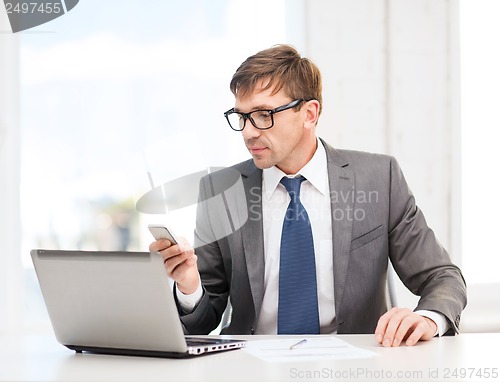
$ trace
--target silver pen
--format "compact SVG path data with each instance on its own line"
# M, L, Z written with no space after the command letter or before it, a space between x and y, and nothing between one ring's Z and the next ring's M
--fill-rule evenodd
M307 343L307 339L304 339L290 346L289 350L293 350L302 345L306 343Z

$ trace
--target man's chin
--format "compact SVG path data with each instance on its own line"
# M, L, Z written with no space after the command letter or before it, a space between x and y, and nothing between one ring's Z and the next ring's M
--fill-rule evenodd
M265 161L265 160L253 157L253 161L255 165L257 168L262 170L270 168L274 166L274 164L268 161Z

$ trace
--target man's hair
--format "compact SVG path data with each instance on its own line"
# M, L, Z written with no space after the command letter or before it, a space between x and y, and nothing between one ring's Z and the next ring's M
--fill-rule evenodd
M250 94L255 88L258 82L262 80L269 81L262 90L267 90L272 88L272 94L277 94L282 88L291 99L316 100L319 102L319 113L321 113L322 107L322 87L321 74L318 68L312 61L307 58L302 58L296 49L289 45L276 45L247 58L236 71L232 78L230 85L231 92L237 97L244 98Z

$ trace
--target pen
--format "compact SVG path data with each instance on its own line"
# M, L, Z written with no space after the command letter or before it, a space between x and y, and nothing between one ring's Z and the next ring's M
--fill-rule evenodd
M307 343L307 339L304 339L290 346L289 350L293 350L302 345L306 343Z

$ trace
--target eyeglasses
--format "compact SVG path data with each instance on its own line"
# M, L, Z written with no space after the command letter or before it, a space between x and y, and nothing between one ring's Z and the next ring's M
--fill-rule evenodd
M305 100L301 99L297 99L287 104L283 105L271 110L255 110L249 113L236 112L234 108L231 109L225 112L224 115L232 129L236 131L242 131L245 127L248 118L254 127L261 130L267 130L274 126L274 119L273 115L279 112L287 110L297 106Z

